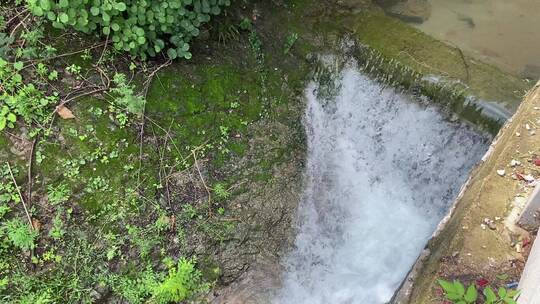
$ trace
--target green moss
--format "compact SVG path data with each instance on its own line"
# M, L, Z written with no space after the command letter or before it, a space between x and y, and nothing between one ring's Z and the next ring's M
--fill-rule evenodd
M513 113L521 101L522 94L530 88L530 84L493 66L476 61L465 55L457 48L437 40L398 20L389 17L378 11L370 11L346 18L345 27L352 32L358 40L376 50L389 60L394 60L412 69L423 76L430 75L440 75L450 81L460 81L469 94L487 101L498 101L504 103L506 108Z
M149 90L146 114L163 127L163 130L158 128L155 133L163 135L167 129L173 135L171 139L183 155L190 153L191 149L206 144L217 146L223 151L222 155L217 155L216 159L223 159L223 155L228 155L228 151L240 156L246 151L246 145L242 135L247 129L248 124L258 119L262 110L261 89L254 79L258 78L256 72L231 65L200 65L194 66L175 65L159 74L159 81L155 81Z
M75 105L72 110L77 117L75 120L58 120L59 136L62 140L42 142L44 160L36 166L48 184L67 182L75 196L79 197L79 203L92 211L100 211L104 205L123 200L128 196L127 190L136 188L136 180L129 171L137 169L139 149L135 136L129 128L121 128L113 123L109 117L104 106L104 102L96 99L88 98ZM104 112L100 115L96 115L91 109ZM125 169L125 165L133 165L134 169Z

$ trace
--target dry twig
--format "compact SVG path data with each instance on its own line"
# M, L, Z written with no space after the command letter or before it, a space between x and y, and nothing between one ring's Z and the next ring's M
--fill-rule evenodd
M6 162L10 175L15 186L17 190L19 196L23 205L29 224L32 230L36 230L35 229L25 201L20 191L20 189L16 181L14 176L10 165L9 162Z

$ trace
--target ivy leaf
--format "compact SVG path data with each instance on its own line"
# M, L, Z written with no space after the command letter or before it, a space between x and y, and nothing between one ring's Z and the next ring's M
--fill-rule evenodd
M167 50L167 54L169 58L174 60L175 59L176 59L178 55L176 50L172 48L171 48Z
M101 10L97 7L94 7L94 6L90 8L90 11L93 16L95 16L99 15L100 11Z
M123 12L121 11L125 11L127 7L126 8L126 4L122 2L119 2L115 4L115 9L118 9L116 10Z
M49 0L40 0L40 5L41 9L47 11L51 9L51 4Z
M63 12L59 14L59 18L60 22L65 23L67 23L69 21L69 17L65 12L64 14Z
M12 122L16 122L16 115L12 114L14 113L9 113L7 116L7 121Z

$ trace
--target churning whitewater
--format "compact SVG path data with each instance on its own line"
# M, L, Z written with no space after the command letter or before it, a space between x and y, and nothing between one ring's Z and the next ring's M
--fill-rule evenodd
M344 69L334 84L335 94L329 98L323 85L312 82L306 89L307 105L304 123L308 142L307 182L303 199L299 207L298 229L295 247L284 262L286 271L283 275L283 285L274 303L351 303L368 304L385 303L391 299L438 223L447 211L473 166L487 150L487 139L465 124L447 121L437 108L424 106L393 90L384 88L351 66Z

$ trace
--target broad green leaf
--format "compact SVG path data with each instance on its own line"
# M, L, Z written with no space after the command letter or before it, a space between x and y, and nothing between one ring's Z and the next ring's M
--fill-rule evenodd
M454 285L450 282L445 280L439 279L438 282L439 284L443 289L446 293L450 293L450 292L454 293L455 291Z
M471 284L468 288L464 296L465 301L466 301L469 303L474 303L476 300L478 296L478 294L475 286L473 285L475 284Z
M486 298L486 304L490 304L496 301L497 299L497 297L493 290L492 291L491 287L486 287L483 292L483 293Z
M507 293L506 289L502 287L501 286L498 290L498 294L501 299L505 298Z
M464 286L460 281L454 280L453 286L454 284L454 289L456 292L457 293L463 296L465 294L465 290Z
M454 300L452 301L460 300L464 297L462 296L464 295L453 292L449 292L451 293L447 293L446 296L449 300Z

